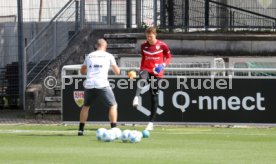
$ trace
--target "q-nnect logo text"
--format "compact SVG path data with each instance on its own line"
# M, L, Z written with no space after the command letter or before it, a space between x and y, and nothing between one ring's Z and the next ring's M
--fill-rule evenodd
M266 108L263 106L265 99L261 94L262 93L258 92L255 95L251 96L240 97L236 96L224 97L226 96L198 96L194 99L192 99L188 93L183 91L178 91L173 94L172 99L173 106L178 109L179 109L183 112L184 112L192 105L196 105L198 110L233 110L231 111L243 110L250 111L255 110L264 111ZM180 98L184 99L184 103L181 103L177 102L178 98Z
M206 96L208 95L200 96L195 97L197 98L192 99L189 93L182 91L176 91L172 96L171 100L174 107L184 112L190 109L191 106L196 107L196 110L227 110L236 111L240 110L251 111L256 110L260 111L264 111L267 109L263 106L265 99L261 94L262 93L258 92L254 95L241 97L235 96L225 97L227 96ZM166 94L162 91L160 95L159 96L159 100L161 100L158 105L163 107L166 102L164 102ZM146 115L150 114L149 110L144 107L141 105L139 105L137 109ZM166 111L162 111L159 107L157 113L160 115L164 113ZM139 100L139 104L143 104L142 103L142 98L140 95ZM181 99L185 101L180 102L177 100ZM144 89L145 92L148 89Z

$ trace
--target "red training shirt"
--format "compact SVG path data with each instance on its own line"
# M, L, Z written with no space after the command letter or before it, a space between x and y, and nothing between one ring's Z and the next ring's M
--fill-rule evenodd
M159 40L157 40L157 42L153 45L151 45L147 42L143 43L141 46L141 54L142 56L140 70L146 70L151 74L157 77L163 77L164 70L163 72L162 70L159 74L155 74L154 75L153 70L156 66L157 65L165 63L167 67L171 59L171 54L169 48L166 43L163 42Z

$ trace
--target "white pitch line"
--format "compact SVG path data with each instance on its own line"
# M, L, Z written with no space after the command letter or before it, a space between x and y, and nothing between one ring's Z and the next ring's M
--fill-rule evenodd
M275 134L258 134L254 133L250 134L236 133L225 133L211 132L210 128L209 130L190 131L183 132L175 131L177 132L169 131L164 131L160 132L154 131L152 132L158 134L175 135L223 135L246 136L276 136ZM77 133L77 130L66 130L68 131L62 130L19 130L13 129L15 130L0 130L0 134L30 134L28 133L35 134L73 134ZM94 133L94 132L87 130L86 133L91 134L89 133Z
M243 136L276 136L276 135L270 134L249 134L233 133L211 133L199 131L200 132L193 132L189 131L191 132L169 132L165 134L172 135L181 135L181 134L185 135L189 134L187 135L228 135ZM160 133L164 134L164 132L155 132L153 133L158 133L162 134Z
M46 134L57 134L61 133L70 134L78 132L76 131L78 130L73 131L75 130L67 131L61 131L55 130L57 131L51 130L0 130L0 133L3 134L8 134L6 133L10 134L23 133L34 133L43 134L41 133Z
M193 132L203 132L212 131L212 129L203 129L205 130L201 129L202 130L195 129L193 130L189 129L184 131ZM166 131L183 131L183 129L179 128L172 128L168 129L164 128L161 130Z

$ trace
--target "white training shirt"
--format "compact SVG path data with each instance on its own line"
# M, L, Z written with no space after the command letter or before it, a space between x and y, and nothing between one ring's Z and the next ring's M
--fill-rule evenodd
M83 64L87 66L87 73L86 77L85 88L89 89L94 88L102 88L110 86L108 79L108 72L110 68L111 65L116 65L116 62L113 55L107 52L101 50L97 50L87 55Z

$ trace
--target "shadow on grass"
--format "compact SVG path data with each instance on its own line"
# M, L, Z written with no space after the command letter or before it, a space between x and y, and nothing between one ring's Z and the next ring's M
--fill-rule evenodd
M63 136L67 137L65 136L70 137L74 136L78 137L80 137L76 135L78 134L21 134L18 136L23 136L36 137L34 136L41 137L52 137L50 136L55 137L65 137Z
M88 128L90 127L86 128L86 126L84 130L87 131L97 131L99 129L95 128ZM78 126L77 128L67 128L64 130L78 130Z

